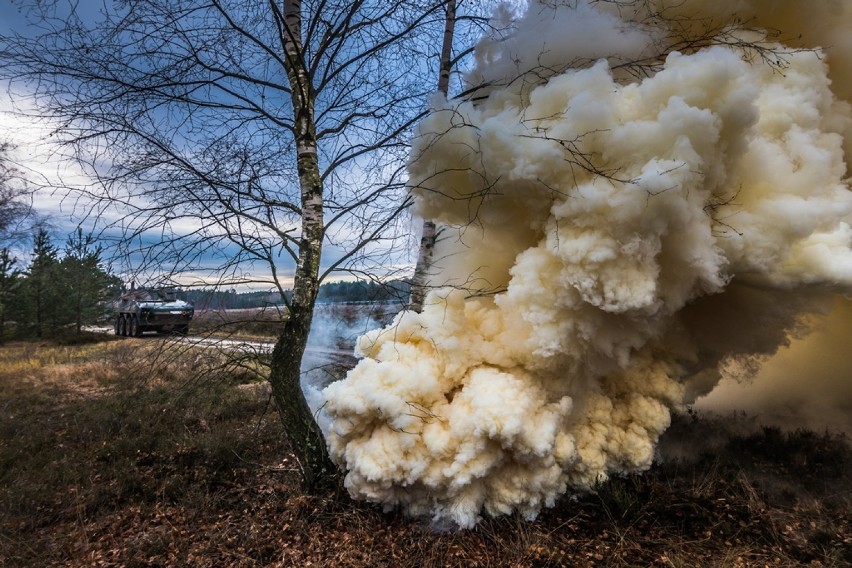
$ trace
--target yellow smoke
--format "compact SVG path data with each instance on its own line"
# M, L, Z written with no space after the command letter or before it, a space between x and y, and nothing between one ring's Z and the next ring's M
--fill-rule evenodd
M588 487L611 473L641 470L651 465L656 441L669 424L671 411L712 389L722 374L738 367L744 374L807 327L809 314L821 311L834 290L852 286L852 195L845 181L844 136L849 126L849 106L834 93L825 51L767 42L744 49L730 38L762 38L760 32L737 32L709 21L737 22L725 9L735 5L745 23L766 25L803 24L802 42L832 37L836 24L821 26L809 16L799 22L795 8L762 14L760 2L707 4L687 1L676 4L693 27L666 28L666 21L605 2L531 5L511 39L482 44L470 82L489 82L488 97L467 102L435 98L430 115L419 125L409 172L420 213L444 226L431 283L435 287L422 314L402 312L391 325L360 338L358 350L363 359L347 378L325 389L330 454L347 471L346 484L353 496L471 527L481 515L519 512L531 518L571 487ZM672 52L648 66L624 67L629 62L647 61L661 44L709 29L722 35L695 52ZM838 20L848 15L843 2Z
M773 357L765 361L756 372L739 376L740 367L735 363L723 368L723 379L710 393L696 401L695 408L720 413L744 412L759 419L763 424L773 424L786 428L804 428L836 430L852 433L852 351L849 346L852 335L852 301L839 296L834 299L833 310L826 316L810 319L811 332L803 337L794 338Z

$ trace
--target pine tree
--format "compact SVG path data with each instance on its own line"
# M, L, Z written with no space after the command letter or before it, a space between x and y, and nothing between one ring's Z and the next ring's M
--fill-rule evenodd
M43 227L38 229L35 236L31 262L28 268L25 280L25 309L28 314L27 321L37 337L42 338L48 329L53 330L57 327L58 301L61 296L61 284L57 250L51 241L48 231Z
M96 244L92 234L84 235L82 229L78 228L67 240L64 251L65 255L59 264L65 289L64 299L61 312L65 319L64 323L72 323L78 335L84 324L96 322L103 315L103 302L111 290L121 284L119 280L101 268L102 247Z
M2 248L0 251L0 342L4 341L6 334L6 324L9 313L13 304L14 295L20 284L20 271L16 269L17 258L12 255L8 248Z

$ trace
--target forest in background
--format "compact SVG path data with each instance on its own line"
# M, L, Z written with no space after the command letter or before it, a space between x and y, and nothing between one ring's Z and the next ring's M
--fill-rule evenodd
M317 303L378 302L397 302L402 306L407 300L410 288L410 282L406 280L394 280L387 282L359 280L323 283L319 288ZM179 293L180 297L192 303L197 310L213 310L261 308L281 304L280 294L272 291L255 291L239 292L235 289L223 290L202 288L184 290ZM291 295L288 289L287 296Z
M94 237L79 230L69 236L62 249L55 247L47 229L39 228L34 237L30 261L25 267L9 248L0 248L0 341L9 338L42 338L55 336L70 331L79 334L83 326L101 321L110 316L111 308L107 300L121 290L121 279L112 273L104 261L102 246L96 243Z
M128 287L104 259L104 249L91 234L87 235L80 230L69 235L63 247L57 247L47 229L41 228L35 232L30 260L26 265L7 247L0 248L0 339L49 338L71 333L80 334L84 326L110 323L113 317L113 304ZM319 287L317 303L395 303L402 307L409 296L410 284L406 279L387 282L358 280L325 283ZM191 302L197 311L214 311L264 308L283 305L280 293L272 291L253 291L221 290L213 288L182 288L175 288L179 298Z

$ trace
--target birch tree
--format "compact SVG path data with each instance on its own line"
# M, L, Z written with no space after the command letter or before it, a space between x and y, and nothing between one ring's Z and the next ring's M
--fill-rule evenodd
M438 230L434 221L425 218L422 226L420 243L415 270L412 280L411 294L409 309L420 312L427 292L427 278L432 263L432 259L435 243L438 236ZM437 91L447 97L449 90L450 76L454 62L452 52L456 18L456 0L447 0L444 7L446 13L440 58Z
M411 203L404 190L409 131L426 109L425 100L433 90L445 15L442 1L316 0L251 1L247 0L152 0L138 3L108 2L100 14L81 13L77 4L46 3L37 16L41 32L35 38L15 35L0 39L0 72L19 91L33 98L39 116L53 124L62 152L85 168L93 182L76 188L71 202L81 217L97 217L104 235L119 235L119 246L136 260L123 268L138 281L165 271L215 280L228 287L243 284L276 288L289 313L274 348L269 378L275 400L307 488L316 490L336 482L336 469L329 460L321 434L300 390L300 373L319 283L340 270L358 274L388 273L398 262L394 246L405 241L403 213Z

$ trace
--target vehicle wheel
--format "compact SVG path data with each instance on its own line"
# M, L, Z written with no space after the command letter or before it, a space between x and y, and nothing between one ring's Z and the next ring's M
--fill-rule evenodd
M118 315L115 319L114 324L114 333L117 337L121 335L120 324L121 319Z
M123 316L119 316L118 323L118 335L123 336L127 336L126 318L122 315Z
M135 315L129 322L129 326L128 335L134 337L139 337L142 335L138 320Z

